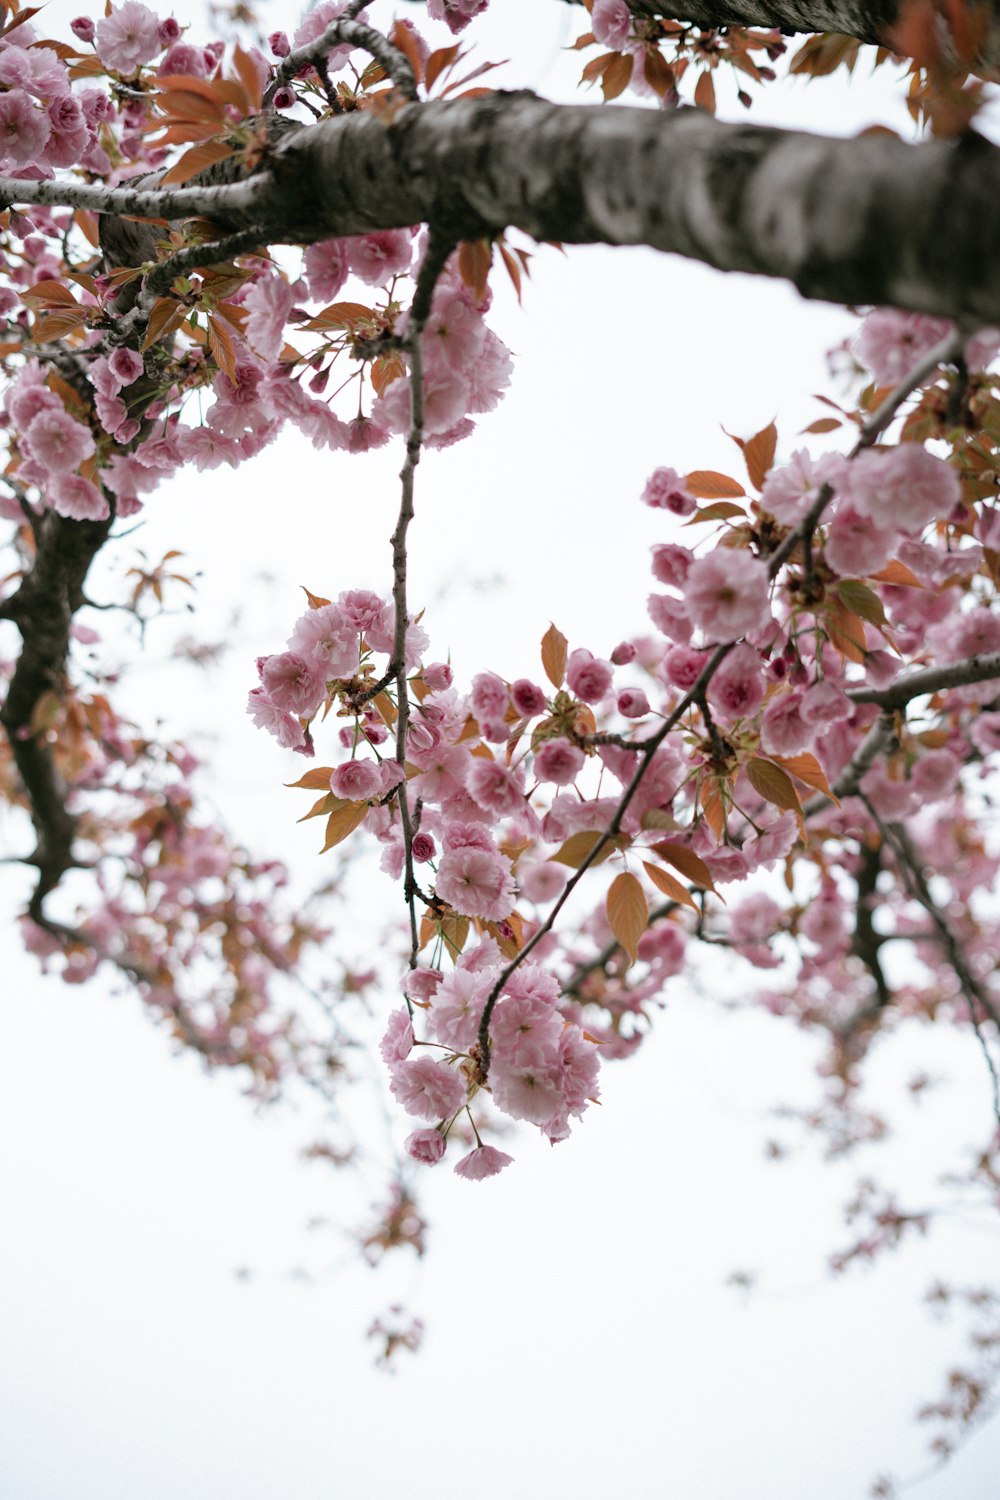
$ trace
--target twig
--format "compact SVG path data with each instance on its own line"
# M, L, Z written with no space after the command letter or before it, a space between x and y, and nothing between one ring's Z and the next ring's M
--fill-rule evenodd
M969 1008L970 1021L985 1059L991 1081L993 1114L1000 1127L1000 1077L982 1032L976 1006L1000 1029L1000 1015L991 998L969 967L958 941L931 895L921 864L903 824L884 822L868 799L861 797L868 811L879 830L885 843L895 857L903 882L912 898L928 913L935 930L935 935L958 981Z
M613 818L562 891L545 921L502 971L488 997L481 1016L478 1038L483 1076L488 1073L490 1054L489 1025L496 1002L509 978L554 926L556 918L588 868L592 866L619 830L626 811L660 745L690 705L702 700L719 666L737 642L719 643L696 681L653 735L638 744L639 763L618 804ZM967 331L953 330L919 361L904 380L886 398L864 424L860 436L847 458L853 460L862 450L873 445L892 420L901 404L938 364L962 348L969 335ZM825 483L807 513L768 559L768 577L773 581L800 543L807 545L835 490ZM870 734L861 750L871 757L861 765L861 751L851 765L860 764L859 777L879 752L880 741Z
M261 231L255 227L233 233L219 240L180 250L157 264L145 279L142 291L136 304L129 313L119 319L105 341L107 345L116 346L123 344L145 330L154 303L157 297L166 293L175 279L191 270L208 268L261 247Z
M396 526L391 539L393 562L393 597L395 616L393 648L389 671L394 675L397 689L396 760L405 768L409 712L405 641L409 622L407 600L407 529L414 515L414 476L420 459L424 433L424 395L421 335L430 314L434 289L455 244L451 239L439 235L432 229L418 276L406 334L406 346L410 362L411 410L404 465L400 473L401 503ZM405 894L409 913L411 944L409 968L416 968L419 944L415 899L418 889L414 873L412 846L414 831L406 785L404 780L399 786L397 797L403 833L405 869Z
M916 697L995 678L1000 678L1000 652L991 652L973 656L958 662L923 669L906 674L884 688L859 687L847 690L847 697L853 702L863 704L876 704L885 710L902 708Z
M347 43L366 51L378 61L397 89L410 101L416 101L418 97L416 81L409 61L401 51L392 45L384 35L375 29L354 19L348 12L329 24L321 36L292 51L283 60L263 96L262 102L265 107L269 105L278 91L304 68L315 65L336 43Z

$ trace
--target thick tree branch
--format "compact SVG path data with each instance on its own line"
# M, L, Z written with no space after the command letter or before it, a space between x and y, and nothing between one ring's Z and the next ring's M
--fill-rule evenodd
M551 105L529 93L497 93L487 97L404 106L388 123L360 111L300 129L274 152L267 169L237 184L164 190L117 188L0 178L0 198L7 203L65 204L105 212L175 218L206 214L226 230L258 228L264 241L304 242L426 222L457 240L492 235L512 225L544 241L644 245L694 258L718 268L790 279L806 297L845 303L893 305L978 325L1000 322L1000 151L975 133L913 146L881 133L848 140L720 122L688 108L669 115L643 109Z

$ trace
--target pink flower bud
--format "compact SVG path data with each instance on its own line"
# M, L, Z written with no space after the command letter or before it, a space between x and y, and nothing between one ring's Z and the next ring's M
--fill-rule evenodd
M635 645L628 641L621 641L610 654L610 659L613 664L619 666L626 665L633 661L637 653Z
M89 17L81 16L70 22L70 28L74 35L81 41L88 44L93 43L96 33L95 22Z
M518 679L511 685L511 697L514 707L519 714L526 718L530 718L542 713L546 707L546 698L542 689L528 679Z
M618 712L627 718L640 718L650 712L650 705L646 694L640 689L626 689L619 693L617 701Z
M436 852L436 845L432 835L425 833L417 833L414 837L412 843L412 855L414 862L423 863L433 858Z
M291 88L285 86L278 89L273 97L272 103L276 109L290 109L295 103L295 95Z
M446 1147L445 1141L439 1130L430 1128L413 1132L405 1141L405 1149L413 1159L426 1164L435 1164L443 1157Z
M268 44L274 56L282 58L287 57L291 50L291 45L287 34L282 31L275 31L268 35Z
M427 687L433 691L445 690L452 685L453 677L452 668L446 663L432 663L425 666L422 671L422 676Z

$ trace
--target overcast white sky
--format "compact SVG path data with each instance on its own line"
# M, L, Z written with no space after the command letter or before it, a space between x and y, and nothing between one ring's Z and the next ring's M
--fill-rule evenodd
M636 1060L604 1069L604 1100L556 1151L527 1134L508 1173L483 1185L428 1173L431 1254L374 1273L351 1258L334 1230L308 1221L346 1222L380 1190L296 1160L316 1126L304 1107L254 1114L232 1079L206 1077L193 1058L176 1058L130 997L44 982L8 936L0 1001L0 1500L271 1500L410 1495L416 1500L625 1494L632 1500L857 1500L880 1468L912 1474L924 1461L912 1410L934 1394L959 1339L925 1319L918 1297L936 1273L972 1282L998 1264L994 1228L960 1223L869 1273L830 1283L823 1258L843 1240L836 1207L855 1174L803 1157L776 1168L762 1161L770 1106L812 1098L811 1043L765 1016L724 1012L714 1001L749 988L752 970L677 982L654 1036ZM492 322L517 355L513 390L475 439L420 466L411 587L441 657L450 649L459 676L489 665L508 677L537 674L537 642L551 618L576 643L602 654L643 620L647 547L664 534L637 497L652 466L732 468L734 450L719 428L748 435L776 415L786 453L816 410L808 393L827 389L823 353L855 326L841 310L807 305L785 288L716 274L650 253L540 250L523 311L501 290ZM160 662L169 633L152 634L150 660L130 700L180 731L215 736L227 769L212 792L229 819L262 852L281 853L307 881L316 869L314 830L294 827L288 760L242 716L256 653L280 647L300 606L299 583L329 595L351 585L386 589L399 455L330 459L291 438L244 470L188 477L154 498L143 547L181 546L205 572L198 601L210 634L240 600L245 615L226 670L186 684ZM989 1092L970 1043L926 1035L877 1065L878 1096L890 1107L900 1081L921 1062L956 1083L905 1116L896 1178L917 1195L986 1120ZM495 80L569 98L580 59L558 55L577 22L554 0L495 0L484 57L531 56ZM754 116L849 129L885 116L884 88L852 96L816 85L762 101ZM375 1373L362 1335L372 1315L398 1296L428 1321L426 1348L392 1379ZM994 1500L1000 1439L996 1426L977 1437L951 1467L912 1492L920 1500ZM763 1292L747 1303L723 1285L733 1268L760 1270ZM12 910L22 884L6 870L0 890ZM365 921L336 941L363 952Z

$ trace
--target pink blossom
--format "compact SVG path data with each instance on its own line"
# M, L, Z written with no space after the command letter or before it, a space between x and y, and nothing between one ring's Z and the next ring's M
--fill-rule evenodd
M475 802L481 807L499 817L512 815L519 811L524 802L523 772L514 772L492 760L476 756L472 761L466 780L466 787Z
M594 657L589 651L581 648L570 653L567 665L566 678L569 689L576 697L586 703L597 703L610 691L613 676L610 664Z
M51 126L47 113L35 107L30 97L19 88L0 94L0 161L11 165L20 166L36 161L41 157L51 132Z
M712 706L731 719L753 717L763 700L764 690L763 663L758 653L744 643L729 653L713 676L707 690L708 700Z
M336 768L331 776L330 785L334 795L349 801L368 801L380 796L382 789L382 782L377 764L370 760L355 759L347 762Z
M252 717L256 726L265 729L275 737L283 748L299 750L305 749L309 742L298 720L280 709L270 699L263 688L256 688L251 691L248 698L247 711Z
M424 1005L432 999L443 978L442 970L429 967L417 967L407 972L402 983L402 988L405 995L416 1004Z
M650 594L647 600L647 611L654 625L665 635L684 645L690 640L693 629L687 606L684 602L667 595Z
M879 528L870 516L862 514L850 505L843 505L833 518L824 547L824 557L830 567L843 576L860 577L882 570L892 555L899 536L894 530Z
M761 494L761 504L783 525L794 526L802 519L817 497L824 483L837 483L846 464L841 456L830 454L815 461L807 450L795 450L786 466L771 471L764 483Z
M408 1012L401 1007L390 1014L386 1030L379 1044L379 1052L384 1062L390 1067L405 1060L409 1055L414 1045L414 1033Z
M98 22L96 28L96 49L102 63L110 70L124 76L130 76L143 64L149 62L162 48L159 36L159 21L155 14L137 0L126 0L125 4L113 10L111 14Z
M782 910L775 901L764 893L754 893L732 908L729 914L729 936L732 942L739 944L766 942L781 926L783 918Z
M985 756L1000 750L1000 712L984 711L978 714L969 728L968 735L970 742Z
M332 302L343 286L348 274L347 256L344 241L339 239L328 239L309 246L304 252L304 263L306 279L312 297L323 302Z
M750 634L763 626L769 617L769 586L767 572L764 565L747 551L721 547L691 564L685 587L685 600L690 618L711 641L728 641Z
M591 26L598 43L615 51L622 51L631 32L632 16L625 0L594 0L591 18Z
M583 751L564 738L556 738L542 742L534 752L534 774L538 780L561 786L572 784L583 767L585 758Z
M412 258L412 237L408 229L380 230L369 234L345 239L341 242L351 271L368 285L384 287L395 276L408 271Z
M261 681L270 698L278 707L291 714L309 717L316 711L326 694L325 678L314 662L305 659L297 653L289 651L262 659L259 665Z
M86 148L90 137L90 132L79 101L69 93L50 102L47 110L51 131L45 150L45 163L57 167L68 167L77 161Z
M110 507L106 498L92 482L78 475L57 475L47 486L46 494L50 507L59 514L70 519L97 521L107 519L110 514Z
M413 837L411 849L413 860L417 863L423 863L432 859L437 851L433 836L424 832L419 832Z
M696 501L684 488L682 480L675 469L662 467L654 470L647 481L642 496L642 502L654 508L665 509L680 517L690 516L696 509Z
M518 864L518 880L521 893L525 898L539 905L545 904L559 896L564 888L570 872L563 866L547 861L543 861L530 865Z
M896 385L906 378L924 355L945 338L953 326L947 321L918 314L900 312L893 309L876 309L866 317L855 344L857 357L871 372L877 382L883 385Z
M436 885L436 894L463 915L477 916L489 921L499 921L509 916L514 906L515 889L509 860L497 851L473 847L448 849L440 860Z
M640 938L638 948L638 958L653 965L665 976L679 972L683 966L686 945L684 934L676 924L665 919L645 931Z
M686 692L694 685L709 659L709 652L692 649L685 645L675 645L668 650L664 658L663 665L664 675L670 683Z
M860 787L876 814L891 821L901 820L913 814L917 804L917 795L909 782L892 780L883 766L874 765L861 778Z
M76 470L82 461L95 453L96 446L90 430L75 420L62 408L48 408L38 413L31 422L24 434L24 441L32 457L52 473L70 473Z
M452 34L460 34L475 16L486 10L489 0L428 0L428 14L431 19L444 20ZM499 1165L490 1170L497 1171L511 1159L506 1157ZM492 1175L489 1173L480 1173L460 1172L460 1175ZM503 1153L496 1153L499 1157Z
M861 452L848 468L847 487L853 509L860 515L869 517L882 531L918 532L937 518L948 518L961 496L960 482L954 468L918 444L906 443L887 450Z
M853 710L853 706L840 685L829 679L824 679L813 684L804 691L800 706L801 716L806 723L818 727L849 718Z
M563 1102L558 1080L552 1076L548 1066L544 1064L533 1064L506 1066L495 1055L490 1074L490 1082L495 1102L499 1108L516 1119L521 1119L543 1127L559 1110Z
M420 1058L414 1061L404 1061L393 1067L390 1085L391 1092L408 1113L427 1120L443 1120L453 1115L461 1108L466 1096L466 1086L462 1075L447 1064L427 1058Z
M944 800L952 795L956 788L961 767L958 757L945 748L927 751L920 756L911 773L910 783L924 804L928 804Z
M474 972L457 968L442 981L433 998L431 1017L432 1031L439 1042L460 1052L467 1052L476 1041L482 1013L488 999L493 982L493 971Z
M512 1157L494 1147L480 1145L465 1156L455 1166L454 1171L458 1175L469 1180L480 1180L497 1174L513 1161ZM432 6L436 0L430 0Z
M108 364L111 371L122 387L132 384L144 371L144 361L142 355L131 349L120 347L110 357Z
M473 714L479 721L503 719L510 701L510 695L506 684L497 674L490 672L476 674L473 679L470 697L470 706Z
M656 580L668 587L682 588L690 565L695 555L687 548L672 543L656 545L652 549L652 571Z
M406 780L405 767L395 758L384 760L379 767L380 787L380 796L385 797ZM365 733L370 742L374 743L385 736L384 728L382 735L377 737L373 736L370 729L366 728Z
M284 344L284 330L295 300L293 289L281 276L274 274L265 277L255 283L245 298L244 305L249 314L245 328L245 336L252 349L264 360L270 362L276 359Z
M422 670L423 680L427 687L433 691L442 691L448 689L451 685L454 678L450 664L438 662L425 665Z
M532 718L544 712L548 704L544 691L530 680L524 678L515 680L510 689L512 703L518 714L525 718Z
M288 643L289 647L308 661L314 662L328 680L351 678L358 669L360 645L357 632L353 630L336 605L326 605L308 611L297 621Z
M617 710L624 718L637 719L643 717L650 712L650 704L646 694L640 689L626 689L619 693L617 699Z
M563 1018L550 1001L529 995L518 996L503 994L497 1002L490 1022L490 1033L496 1065L506 1067L546 1066L552 1059L563 1028Z
M446 1143L438 1128L427 1128L412 1133L405 1141L405 1149L412 1158L422 1163L432 1165L441 1160L446 1151Z
M816 732L815 728L804 719L801 712L803 695L800 691L782 692L773 699L765 711L761 724L761 746L767 753L782 756L792 756L811 748Z

